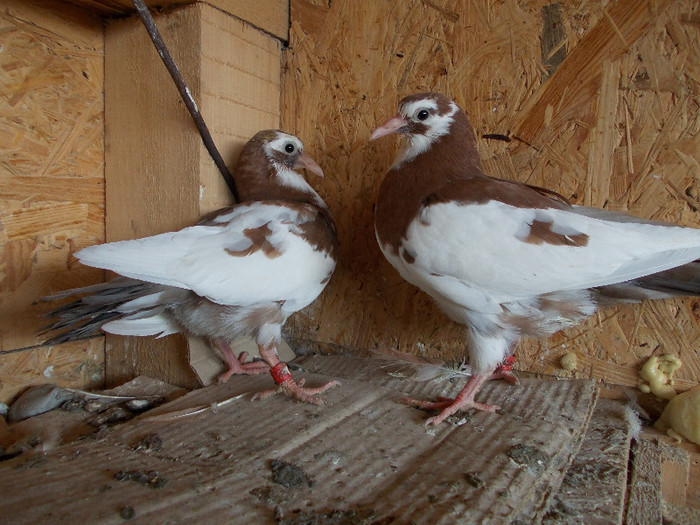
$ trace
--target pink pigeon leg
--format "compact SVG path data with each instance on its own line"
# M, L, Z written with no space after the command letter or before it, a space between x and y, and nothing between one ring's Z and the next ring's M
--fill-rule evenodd
M270 365L270 371L275 381L278 385L278 388L259 392L254 395L252 399L265 399L280 392L294 399L316 405L322 405L324 400L315 396L324 392L329 389L341 384L337 381L333 380L319 387L311 388L303 388L305 381L302 377L298 383L293 380L286 364L280 361L274 346L266 347L259 345L260 353L261 357Z
M489 378L489 380L494 380L503 379L512 384L519 384L519 381L516 376L512 373L513 365L516 359L514 355L505 358L502 364L500 364Z
M479 403L474 400L474 396L483 383L489 379L492 375L493 371L475 374L471 376L464 387L454 399L443 397L438 397L436 401L427 401L417 400L410 398L404 398L403 402L411 406L429 410L441 410L440 414L426 420L426 426L431 424L436 425L440 423L455 413L460 410L467 410L471 408L488 412L494 412L500 408L498 406Z
M254 361L247 363L244 362L248 355L247 352L243 352L237 357L227 342L220 338L216 338L211 341L219 351L228 367L228 369L218 377L218 383L225 383L233 375L255 375L263 373L269 370L269 365L263 361Z

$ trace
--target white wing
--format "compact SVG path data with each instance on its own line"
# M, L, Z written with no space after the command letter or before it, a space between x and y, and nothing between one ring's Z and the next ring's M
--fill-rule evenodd
M478 205L461 205L454 203L434 204L423 209L420 220L414 220L409 229L403 247L415 261L410 265L404 257L391 257L392 261L406 279L421 287L427 283L439 294L461 303L459 295L468 292L450 289L464 285L472 296L477 289L495 300L520 298L561 290L575 290L621 282L678 266L700 258L700 230L633 221L630 217L615 213L607 221L603 212L592 213L586 208L568 210L519 208L496 201ZM529 236L534 222L551 231L550 243Z
M301 308L313 300L323 288L322 282L333 272L335 261L326 252L318 251L299 235L299 225L316 218L310 208L289 208L280 203L255 203L236 205L230 212L204 224L139 239L92 246L75 253L82 264L110 270L122 275L145 281L188 289L219 304L242 305L287 300L290 311ZM266 250L255 249L255 236L250 233L257 229L265 233Z

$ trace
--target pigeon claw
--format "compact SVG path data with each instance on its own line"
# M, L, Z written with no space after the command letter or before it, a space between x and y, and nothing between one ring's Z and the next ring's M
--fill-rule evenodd
M270 368L266 362L262 361L253 361L246 363L245 362L248 356L248 352L242 352L237 358L231 352L231 356L225 356L228 367L228 369L218 377L218 382L221 384L227 382L232 375L255 375L267 372Z
M502 379L513 385L518 385L519 381L517 377L509 370L505 370L497 369L489 378L489 380L495 380Z
M292 379L288 379L279 384L277 388L256 393L252 399L266 399L276 394L281 393L299 401L321 406L325 403L324 399L316 396L334 387L341 384L335 380L330 381L319 387L309 388L302 387L306 382L303 378L296 382Z
M440 410L441 412L436 416L427 419L426 426L431 424L436 425L442 422L450 416L461 410L475 409L493 413L500 408L496 405L491 405L479 403L474 400L475 395L481 385L492 376L495 367L491 371L473 374L458 395L454 399L445 397L438 397L436 401L424 401L407 398L403 400L406 404L420 408L430 410Z
M513 365L515 361L515 355L511 355L506 357L502 363L496 367L495 371L491 375L487 380L493 380L504 379L509 383L515 385L519 384L518 378L512 373Z
M438 415L427 419L424 425L437 425L460 410L465 411L471 409L475 409L493 413L497 411L500 407L496 405L492 405L480 403L473 400L464 399L460 400L459 397L455 399L440 396L434 401L417 400L412 398L405 398L401 401L410 406L428 410L438 410L442 412Z

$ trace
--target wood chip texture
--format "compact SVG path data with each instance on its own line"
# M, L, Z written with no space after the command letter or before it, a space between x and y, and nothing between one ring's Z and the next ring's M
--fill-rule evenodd
M398 100L409 93L433 90L452 96L468 115L476 132L479 152L489 175L551 188L578 204L597 206L694 227L700 227L700 31L698 5L694 0L660 1L618 0L614 2L478 2L470 0L345 2L291 0L290 46L285 53L282 111L282 126L298 134L326 172L325 180L316 183L337 219L341 246L340 264L324 295L292 324L292 334L350 348L387 347L431 357L461 358L465 355L463 327L449 321L425 294L405 282L380 254L373 230L373 205L377 190L396 153L396 139L368 142L371 131L395 114ZM606 309L587 321L543 342L525 341L518 346L518 368L570 377L592 377L618 384L635 385L639 365L653 353L673 353L685 363L677 375L679 389L687 389L700 379L698 299L681 299ZM574 373L561 370L558 360L565 352L575 352L580 366ZM507 136L511 142L485 138L489 135ZM556 33L551 30L552 19L561 19ZM556 39L543 48L542 35Z
M66 386L95 386L103 383L104 343L100 340L64 347L59 351L50 347L34 349L41 340L38 331L45 323L40 314L49 308L36 300L40 297L62 289L97 282L103 278L103 271L78 269L70 254L77 249L104 241L104 174L103 29L99 19L66 6L47 8L36 3L7 0L0 12L0 400L7 401L27 384L50 381Z

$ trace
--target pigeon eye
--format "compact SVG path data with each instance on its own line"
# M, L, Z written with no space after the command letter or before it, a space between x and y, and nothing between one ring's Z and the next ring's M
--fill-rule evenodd
M292 153L295 151L295 146L291 143L287 143L284 148L286 152L291 154Z
M422 109L417 112L416 117L419 121L424 121L430 116L430 112L426 109Z

